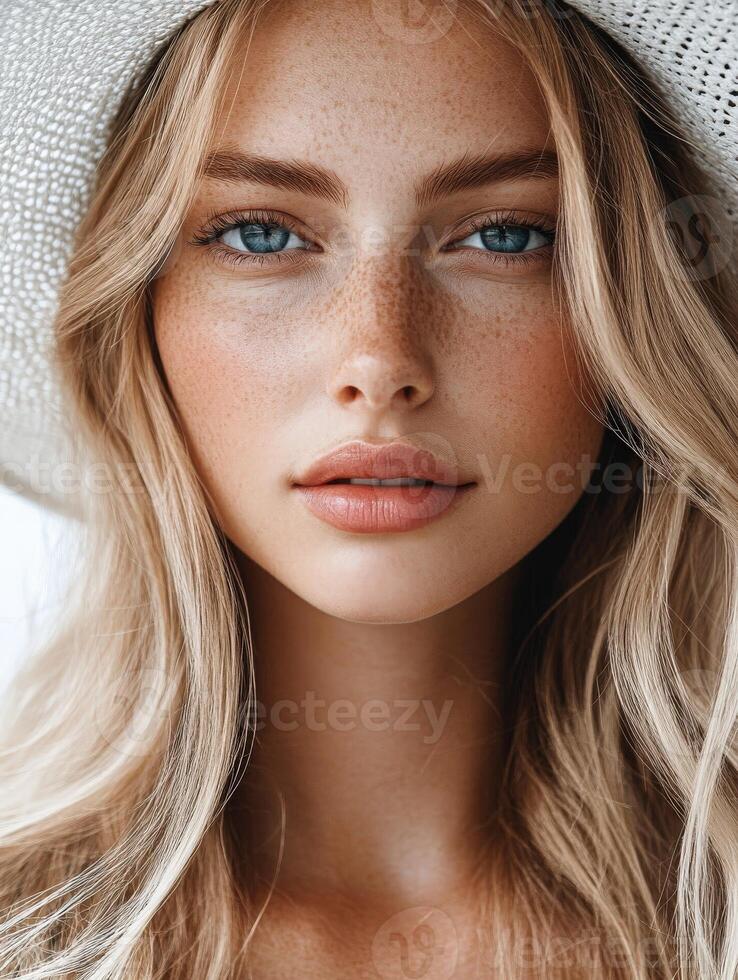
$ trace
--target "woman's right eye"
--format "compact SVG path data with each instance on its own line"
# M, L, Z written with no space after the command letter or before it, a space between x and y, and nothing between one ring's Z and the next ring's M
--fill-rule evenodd
M226 230L218 236L218 240L234 250L259 255L278 253L286 250L310 248L308 244L293 231L280 223L255 223L241 224Z
M206 248L222 261L237 264L247 264L256 263L259 267L282 261L299 261L304 251L321 251L313 242L302 237L297 231L297 223L280 212L256 211L233 211L213 217L190 241L192 245Z

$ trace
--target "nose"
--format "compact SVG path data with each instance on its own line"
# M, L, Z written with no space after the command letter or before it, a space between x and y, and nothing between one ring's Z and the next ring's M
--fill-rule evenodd
M331 317L333 330L337 327L340 338L338 356L327 386L329 397L346 409L376 413L392 410L416 409L430 399L434 390L434 375L432 359L424 344L424 329L431 315L428 302L423 300L415 273L405 261L400 269L389 270L386 263L373 263L368 259L363 268L345 288L338 318Z
M390 364L385 352L373 352L358 352L346 361L330 385L330 394L336 402L345 407L367 408L375 412L392 408L417 408L430 398L433 388L429 373L419 362L412 363L408 361L402 364Z

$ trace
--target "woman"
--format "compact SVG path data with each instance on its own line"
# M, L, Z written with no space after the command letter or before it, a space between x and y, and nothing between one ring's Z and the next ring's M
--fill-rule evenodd
M738 961L736 766L736 354L734 277L718 247L695 255L674 214L711 190L671 115L626 52L572 8L475 1L435 7L414 34L387 2L221 0L198 13L161 49L120 108L77 241L55 323L56 361L83 454L116 480L88 497L87 560L65 628L19 679L5 725L1 975L29 978L422 977L735 977Z

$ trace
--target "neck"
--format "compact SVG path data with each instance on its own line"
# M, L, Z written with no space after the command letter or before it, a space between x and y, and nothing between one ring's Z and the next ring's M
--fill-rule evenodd
M475 874L504 764L506 737L502 721L502 679L510 644L513 591L519 580L518 567L458 605L426 620L397 624L354 623L336 619L308 604L243 555L240 560L248 598L253 642L258 709L257 736L237 806L256 878L271 883L279 863L279 888L336 890L355 895L367 893L425 902L460 887Z

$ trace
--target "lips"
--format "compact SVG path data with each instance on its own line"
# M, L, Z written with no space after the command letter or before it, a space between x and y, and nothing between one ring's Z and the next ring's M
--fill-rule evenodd
M352 479L395 479L408 478L453 487L461 485L456 467L443 462L430 451L400 442L379 445L363 442L351 442L342 446L315 461L295 482L303 486L313 486Z
M421 527L448 511L454 501L475 485L473 481L459 481L456 467L440 459L429 451L404 442L377 444L356 441L344 445L317 460L295 479L294 486L312 513L320 519L342 530L358 533L371 533L412 530Z

